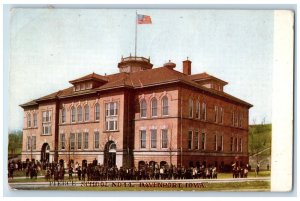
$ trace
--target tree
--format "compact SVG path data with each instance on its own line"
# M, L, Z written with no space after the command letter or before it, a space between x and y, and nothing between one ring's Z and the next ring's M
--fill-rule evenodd
M18 130L12 132L10 132L8 138L9 138L8 149L8 153L11 154L20 154L20 153L22 149L22 135L23 135L22 131Z

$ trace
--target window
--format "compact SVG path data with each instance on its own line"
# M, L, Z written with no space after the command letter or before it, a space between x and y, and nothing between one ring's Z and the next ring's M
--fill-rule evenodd
M197 131L195 131L195 149L199 149L199 132Z
M220 138L221 146L218 146L221 148L218 150L223 151L223 135L221 135Z
M89 121L89 116L90 110L88 105L85 105L84 109L85 113L85 121Z
M95 106L95 119L97 122L100 118L100 108L99 103L96 103Z
M214 120L217 124L218 120L218 107L216 106L214 106Z
M237 153L238 151L238 147L239 149L238 144L238 138L235 138L235 146Z
M219 150L218 149L217 135L214 135L214 143L215 151Z
M239 113L237 112L235 119L235 126L238 127L238 125Z
M71 122L75 122L76 120L76 111L75 107L72 107L71 110Z
M243 115L241 113L239 121L239 127L242 127L242 123Z
M94 145L95 149L99 149L99 133L97 130L94 134Z
M77 109L77 119L80 123L82 120L82 108L80 105Z
M42 134L45 135L51 134L51 112L49 111L45 111L42 113L43 117L43 121L42 126L43 124L43 129Z
M31 126L31 114L28 114L27 117L27 127L30 128Z
M106 108L106 116L116 116L118 114L117 103L118 102L110 102L112 103L107 103L105 104Z
M77 83L75 91L80 91L80 85L78 84Z
M36 127L37 127L37 113L34 113L33 116L33 126Z
M147 105L145 99L143 99L140 104L140 116L143 118L145 118L147 114L146 115L147 111Z
M66 121L66 110L64 107L61 112L61 123L65 123Z
M195 117L199 119L200 117L200 103L197 99L196 104L196 110Z
M152 129L151 132L151 148L157 148L157 130L156 129Z
M231 136L230 145L231 148L230 149L232 153L234 150L234 138L232 137Z
M153 98L151 103L153 104L151 104L152 108L152 116L155 117L157 116L157 99L155 98Z
M242 152L242 138L240 138L240 152Z
M188 149L192 149L193 139L193 133L194 132L190 131L188 133Z
M75 148L75 135L76 134L72 133L70 135L70 150L74 150Z
M206 141L206 134L204 133L202 133L201 145L201 149L204 150L206 149L206 145L205 147Z
M82 133L78 133L77 136L77 149L81 149L82 147Z
M88 137L89 133L85 132L84 135L84 149L88 149L88 139L89 141Z
M61 137L60 142L61 142L61 146L60 146L63 151L65 148L65 134L61 134L60 137Z
M234 122L235 116L234 111L232 111L231 125L234 126Z
M146 148L146 131L145 130L141 130L140 133L140 148Z
M223 123L223 109L224 108L220 107L220 123Z
M189 99L189 117L192 118L193 116L193 100L191 99Z
M161 137L162 141L162 148L168 148L168 131L165 129L163 129L162 132L162 139Z
M27 138L27 150L30 150L31 148L31 137L29 135Z
M168 100L167 96L164 96L162 99L162 115L168 115Z
M36 150L36 136L32 136L32 149L35 150Z
M118 129L118 117L116 116L118 113L118 104L115 102L111 102L113 103L107 103L105 104L106 112L106 116L105 127L106 131L114 131Z
M206 120L206 103L202 103L202 120Z

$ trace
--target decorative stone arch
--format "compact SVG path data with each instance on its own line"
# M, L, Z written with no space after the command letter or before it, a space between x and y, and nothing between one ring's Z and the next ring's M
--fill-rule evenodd
M115 142L111 140L110 140L105 144L104 151L104 165L109 168L117 166L116 165L116 158L117 146Z
M50 162L50 145L46 142L44 143L43 144L41 148L41 161L44 162Z

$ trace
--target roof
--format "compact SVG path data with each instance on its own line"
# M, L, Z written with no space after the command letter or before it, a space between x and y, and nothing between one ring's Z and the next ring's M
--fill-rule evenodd
M224 92L220 92L215 90L210 89L200 85L194 81L196 79L214 77L206 73L203 73L189 76L175 70L171 69L167 67L157 67L159 68L150 69L131 73L127 73L123 72L105 76L103 76L93 73L88 75L72 81L73 83L90 79L99 79L107 81L97 88L74 92L73 87L67 88L48 95L35 100L35 102L53 99L57 97L62 98L78 96L87 94L91 94L95 93L99 91L103 91L118 88L129 88L136 89L166 84L179 82L199 89L205 91L210 94L225 98L230 100L247 106L248 107L252 107L252 105L246 102L228 94ZM35 103L31 101L20 106L25 107Z
M215 77L211 75L206 73L206 72L203 73L196 74L192 75L189 75L189 78L194 81L202 81L211 80L215 80L222 83L222 84L226 85L229 83L225 81Z
M104 76L97 74L93 72L93 73L87 75L74 80L69 81L71 84L80 82L89 80L93 80L103 82L107 82L107 78Z

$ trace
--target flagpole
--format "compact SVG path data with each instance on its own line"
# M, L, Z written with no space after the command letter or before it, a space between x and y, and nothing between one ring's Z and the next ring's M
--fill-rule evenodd
M137 16L137 12L136 10L136 14L135 25L135 58L136 60L137 52L137 19L138 21Z

